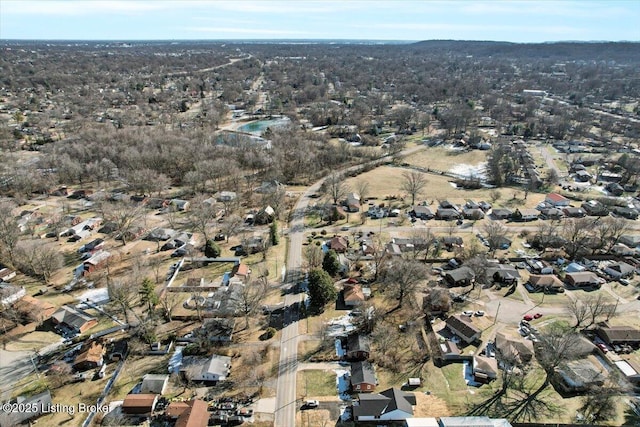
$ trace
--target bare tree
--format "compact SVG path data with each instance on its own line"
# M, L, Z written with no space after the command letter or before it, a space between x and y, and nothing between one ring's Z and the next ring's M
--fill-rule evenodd
M241 290L235 299L234 304L237 310L244 316L245 322L245 329L249 329L249 319L258 311L261 302L266 294L267 289L263 281L255 280L256 281L251 281L243 285Z
M355 190L358 194L360 197L361 205L365 202L369 195L370 190L370 186L369 182L363 179L359 179L358 181L357 179L355 186Z
M392 266L385 270L384 281L387 285L387 288L390 292L392 297L398 299L398 308L402 307L405 297L411 297L418 289L419 285L427 276L426 268L423 264L416 261L403 260L394 261ZM416 301L412 297L411 302Z
M325 180L323 184L324 190L332 200L334 205L337 205L338 201L342 199L346 194L348 192L348 188L345 183L342 175L335 172L332 172Z
M578 254L587 252L587 244L591 236L591 233L594 226L594 220L587 218L580 218L578 219L569 219L564 221L561 231L561 235L565 240L565 250L569 259L575 259Z
M324 255L320 246L319 245L315 245L313 241L308 244L305 250L306 259L309 270L312 270L317 268L321 268L323 260Z
M63 266L63 258L58 248L52 244L43 244L38 240L32 240L28 241L23 241L19 242L15 250L15 261L19 269L26 274L36 277L48 283L52 275Z
M570 313L574 318L576 323L572 328L577 329L582 326L586 329L597 323L598 319L607 315L607 319L611 317L615 314L615 305L601 293L596 294L598 295L590 295L582 299L576 298L570 299L567 306Z
M0 250L3 256L6 256L9 262L13 263L16 245L19 239L20 233L18 226L13 213L16 206L13 202L7 201L2 201L0 204Z
M409 194L411 197L411 206L415 205L415 199L421 195L428 182L424 174L420 172L416 171L406 171L402 174L403 180L401 186L402 190Z
M162 309L162 313L165 319L170 322L172 321L172 317L173 311L180 303L181 299L179 293L171 292L166 292L159 298L159 303Z
M489 221L484 225L483 230L484 233L489 246L489 249L493 256L500 247L505 240L507 235L507 228L499 222L495 221Z
M141 205L137 205L127 202L103 202L99 204L99 209L105 220L111 222L115 225L114 230L116 237L122 241L123 246L125 246L133 229L140 224L144 216L144 209Z
M109 281L107 287L111 301L119 307L127 323L130 323L129 318L129 313L133 314L139 323L141 320L133 309L135 301L137 300L138 290L137 281L128 279L126 282L118 281Z
M213 223L216 219L216 210L214 204L207 202L208 197L202 194L193 198L191 202L191 207L187 214L189 223L191 227L194 231L199 232L203 235L205 243L209 240L209 231Z

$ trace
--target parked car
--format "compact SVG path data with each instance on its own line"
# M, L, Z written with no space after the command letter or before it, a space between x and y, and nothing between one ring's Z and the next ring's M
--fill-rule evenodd
M474 313L473 311L463 311L462 315L471 317Z
M523 320L527 321L531 321L535 318L533 317L535 316L528 314L523 317Z
M479 310L474 313L475 316L480 317L485 315L485 312L481 310Z
M305 407L308 408L316 408L320 405L319 404L318 400L306 400L305 403Z
M596 343L597 347L601 349L603 353L607 353L609 351L607 347L604 343Z
M534 320L535 319L538 319L542 317L544 315L540 313L537 313L533 315Z

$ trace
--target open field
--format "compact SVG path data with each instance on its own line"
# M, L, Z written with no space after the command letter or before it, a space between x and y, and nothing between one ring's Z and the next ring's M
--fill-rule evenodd
M458 165L467 165L475 167L486 161L488 151L472 150L468 151L466 150L454 149L447 147L428 147L423 150L405 157L404 156L403 161L411 165L433 169L440 171L449 171L454 167Z
M304 370L297 373L297 395L302 397L304 399L315 399L319 397L336 396L337 391L336 384L336 373L331 370Z
M48 345L58 342L62 340L61 336L53 332L45 331L35 331L19 337L6 344L6 350L11 351L22 351L27 350L36 351Z

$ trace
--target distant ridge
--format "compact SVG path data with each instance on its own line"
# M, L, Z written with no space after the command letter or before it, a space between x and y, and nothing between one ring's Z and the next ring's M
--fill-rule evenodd
M521 43L486 41L431 40L413 43L404 47L417 51L429 51L435 53L453 53L461 55L469 55L483 57L541 58L563 60L600 60L624 62L640 62L640 42L591 42L571 41L536 43Z

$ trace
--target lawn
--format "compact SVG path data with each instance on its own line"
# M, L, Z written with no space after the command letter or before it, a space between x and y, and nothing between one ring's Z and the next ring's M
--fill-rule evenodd
M411 165L423 167L427 167L441 171L449 171L452 166L464 164L474 166L486 161L487 157L487 151L473 150L467 151L455 150L444 147L431 147L418 152L404 158L403 161Z
M48 345L58 342L62 340L61 336L55 333L48 331L35 331L19 337L7 343L6 350L11 351L26 351L31 350L33 351L38 350Z
M337 396L336 372L329 370L305 370L297 372L297 396L302 396L303 399L307 399L330 396Z

